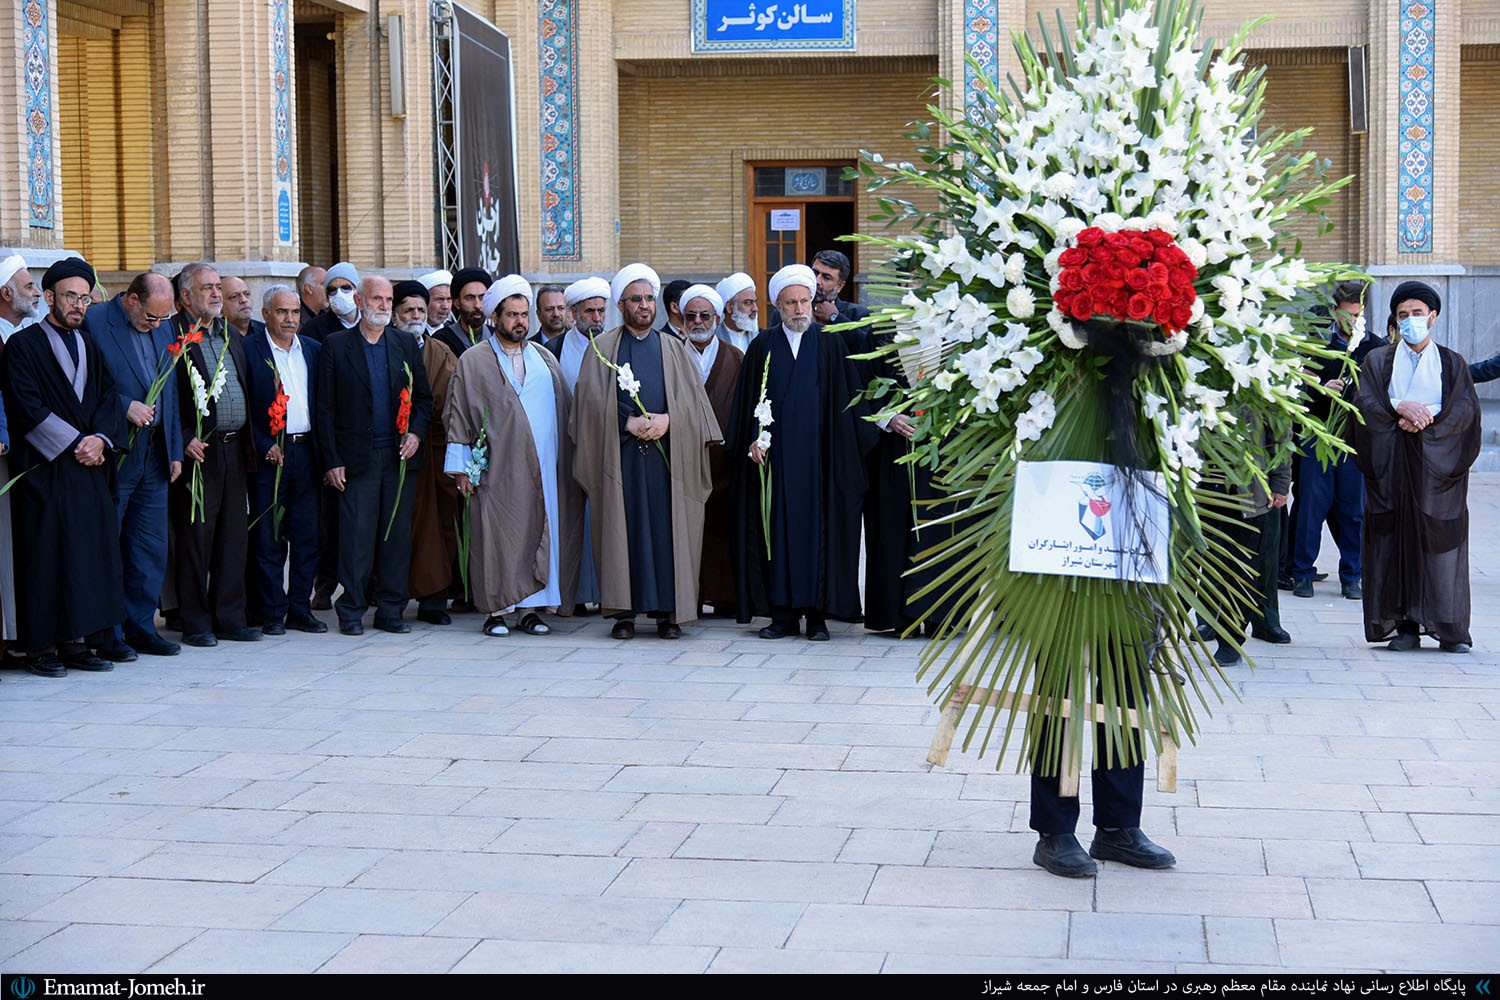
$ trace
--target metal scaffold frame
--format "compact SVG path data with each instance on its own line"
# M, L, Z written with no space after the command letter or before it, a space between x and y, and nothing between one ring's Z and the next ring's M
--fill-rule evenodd
M432 0L431 6L435 117L434 143L435 147L436 239L443 267L453 269L460 266L459 199L457 159L459 136L455 88L458 55L455 43L454 17L451 3L446 0Z

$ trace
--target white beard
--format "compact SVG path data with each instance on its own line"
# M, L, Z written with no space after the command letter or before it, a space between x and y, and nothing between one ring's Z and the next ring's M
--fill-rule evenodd
M810 328L812 321L812 316L806 316L795 319L783 316L783 326L789 332L800 335L806 332Z
M711 328L702 332L687 331L688 338L695 344L705 344L715 336L715 331Z
M728 326L740 332L753 335L759 332L756 319L747 316L736 310L731 310L726 318Z

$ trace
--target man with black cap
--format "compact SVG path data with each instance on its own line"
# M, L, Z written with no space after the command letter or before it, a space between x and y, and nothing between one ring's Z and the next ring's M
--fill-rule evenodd
M483 299L493 281L489 273L479 268L462 268L454 273L450 288L452 293L452 312L450 322L443 328L432 335L450 348L456 358L470 347L485 340L489 334L483 309Z
M112 378L96 345L80 334L95 283L94 271L84 260L72 256L49 266L41 283L49 314L14 334L5 345L0 381L13 449L11 472L22 477L12 488L16 578L27 581L16 596L20 641L33 674L62 677L68 668L97 671L112 670L112 664L92 653L85 641L108 648L115 642L113 627L125 618L117 518L110 487L113 462L128 433Z
M1457 353L1433 342L1442 304L1437 291L1420 281L1400 283L1390 298L1391 313L1398 325L1399 342L1376 349L1364 360L1354 402L1363 420L1351 426L1358 467L1365 477L1364 572L1363 607L1367 642L1386 641L1395 652L1418 649L1422 632L1435 636L1443 652L1466 653L1471 647L1467 488L1469 469L1479 452L1481 431L1478 401L1466 361Z
M458 552L456 524L459 514L457 484L442 472L447 442L442 418L450 385L457 368L457 359L449 347L428 333L427 314L430 292L421 279L396 282L393 287L394 313L393 326L415 337L427 374L434 416L422 445L426 455L420 468L413 470L415 493L413 505L410 574L410 593L418 602L418 619L429 624L444 625L452 623L447 608Z

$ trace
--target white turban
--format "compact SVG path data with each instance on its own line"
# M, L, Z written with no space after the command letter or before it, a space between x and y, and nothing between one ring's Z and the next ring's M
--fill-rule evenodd
M694 299L702 298L708 301L713 308L717 317L722 318L724 314L724 302L717 291L705 284L694 284L684 291L679 301L681 308L685 310L688 304Z
M564 292L566 304L570 307L580 302L597 297L607 299L611 291L610 285L605 279L598 277L588 277L574 282L567 287Z
M453 279L452 273L444 269L439 269L420 276L416 279L429 291L439 286L451 286Z
M657 273L650 267L642 263L633 263L621 269L614 277L610 285L611 300L618 303L623 296L626 288L632 283L643 280L651 284L654 295L659 296L661 292L661 282Z
M716 290L723 303L727 304L735 297L747 289L752 289L756 287L753 279L746 272L736 272L722 279L716 286Z
M360 277L355 267L347 261L340 261L327 270L324 281L325 288L335 280L341 278L350 282L350 284L358 288L360 284Z
M512 274L500 278L490 285L483 299L482 307L484 316L488 318L505 299L517 295L523 295L527 300L529 306L533 301L533 292L530 284L523 276Z
M782 290L791 285L801 285L806 287L811 294L815 294L817 289L816 276L809 266L801 264L791 264L782 268L770 279L769 286L770 303L775 306Z
M19 272L25 269L27 265L22 257L16 253L0 261L0 286L6 285Z

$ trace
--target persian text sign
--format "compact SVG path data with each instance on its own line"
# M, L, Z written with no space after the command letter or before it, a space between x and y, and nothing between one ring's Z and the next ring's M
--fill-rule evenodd
M1115 466L1092 462L1062 461L1054 462L1019 462L1016 470L1009 567L1014 572L1090 577L1163 584L1169 581L1169 513L1162 475L1141 473L1131 480Z
M792 51L853 51L855 47L855 0L808 0L794 3L759 0L693 0L692 5L693 52L738 52L771 50Z

